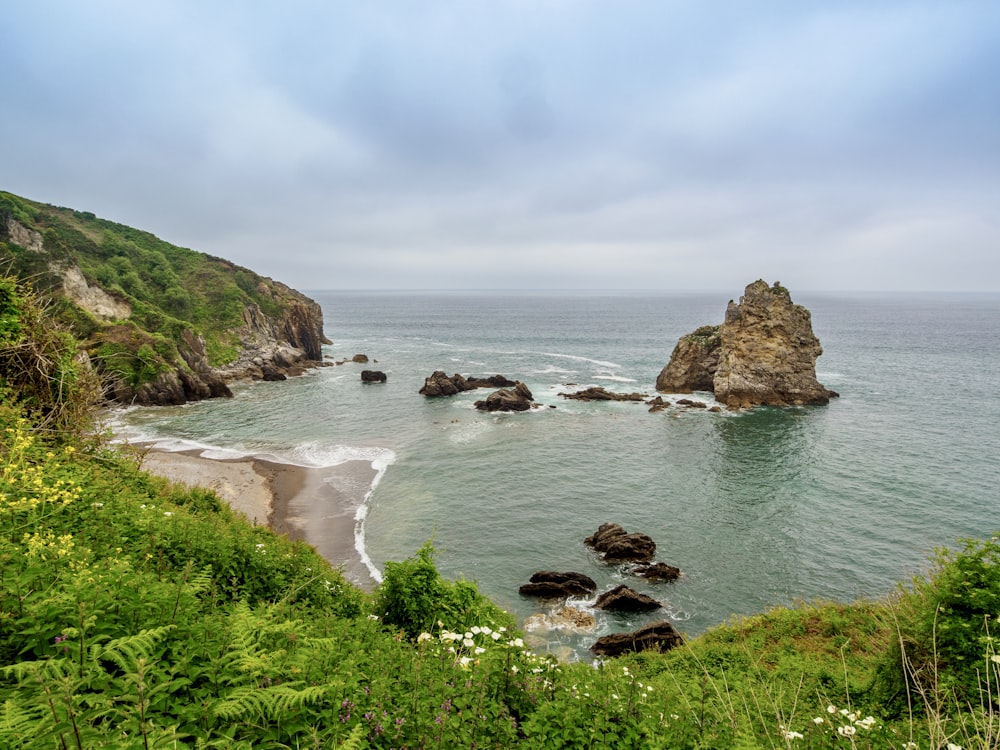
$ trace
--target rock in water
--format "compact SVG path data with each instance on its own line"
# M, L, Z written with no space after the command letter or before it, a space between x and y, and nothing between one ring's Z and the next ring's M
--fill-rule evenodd
M533 396L530 390L521 382L517 382L513 389L501 389L491 394L484 400L476 401L474 405L478 410L492 412L500 411L509 412L527 411L533 407Z
M646 595L635 591L624 585L619 585L599 595L594 606L599 609L608 611L639 612L653 611L662 607L661 603Z
M656 550L656 544L648 535L640 533L627 533L620 525L611 523L603 523L595 533L585 539L584 543L602 555L604 560L609 563L626 562L646 562L652 560Z
M825 403L839 394L824 387L816 380L815 363L823 351L812 329L810 313L807 309L792 302L789 292L776 281L771 287L761 279L747 286L738 304L730 300L722 326L705 326L681 338L657 380L657 390L671 392L712 391L717 399L731 409L760 405L782 406Z
M683 638L669 621L663 621L643 627L631 633L616 633L599 638L590 648L594 654L613 657L628 652L637 652L647 650L666 651L683 643Z
M583 574L572 572L538 571L530 577L530 583L522 585L519 590L522 595L549 598L557 598L586 595L596 591L597 585L594 580Z
M378 370L363 370L361 373L361 381L364 383L383 383L387 382L387 376L385 372Z

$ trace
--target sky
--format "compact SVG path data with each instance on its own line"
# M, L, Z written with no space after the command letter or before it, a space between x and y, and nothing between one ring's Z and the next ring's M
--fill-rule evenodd
M755 279L779 280L792 291L897 290L1000 291L1000 3L995 0L758 0L356 0L5 0L0 7L0 189L46 203L67 206L152 232L166 241L225 258L301 289L601 289L738 291Z

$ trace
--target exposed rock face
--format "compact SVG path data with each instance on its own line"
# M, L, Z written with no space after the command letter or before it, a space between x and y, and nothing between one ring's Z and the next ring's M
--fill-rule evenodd
M638 592L624 585L620 585L601 594L594 603L597 608L608 611L639 612L652 611L661 608L661 604L653 598Z
M572 572L538 571L530 577L530 583L522 585L519 590L522 595L549 598L560 598L586 595L594 592L597 588L596 582L584 574Z
M364 383L383 383L387 382L387 377L385 372L376 370L363 370L361 373L361 381Z
M718 365L721 326L704 326L682 337L675 346L669 362L656 379L656 387L658 391L673 393L688 393L696 390L713 391L713 381Z
M638 652L646 650L666 651L679 645L683 644L683 638L669 621L662 621L641 628L631 633L621 633L604 636L596 641L590 648L594 654L615 657L627 652Z
M8 236L12 242L32 252L43 253L43 238L40 232L27 228L12 218L8 218L6 227Z
M435 371L432 375L426 378L424 385L419 391L420 394L429 397L439 397L456 395L458 393L485 387L504 388L512 388L518 385L517 381L512 381L498 374L487 378L477 378L473 376L466 378L458 373L450 377L443 371Z
M674 350L670 361L657 378L657 390L673 392L712 391L717 399L731 409L760 405L782 406L826 403L837 394L821 385L816 379L815 364L823 349L812 330L810 312L803 307L792 303L789 292L776 281L771 287L761 279L747 286L738 304L730 300L723 325L715 327L703 327L681 338Z
M53 268L52 270L62 276L63 284L63 291L67 297L96 317L107 320L122 320L128 318L132 312L131 304L112 296L99 287L89 285L80 269L74 265L65 269Z
M592 630L596 625L596 620L594 616L577 608L570 606L564 606L555 613L554 617L566 621L571 624L572 629L579 631Z
M527 411L533 407L533 393L522 383L518 381L513 389L501 389L491 394L484 400L476 401L474 406L481 411L494 412L500 411L507 412L514 412Z
M656 544L648 535L640 533L628 533L618 524L606 523L601 525L595 533L584 540L585 544L601 554L606 562L645 562L652 559L656 551Z
M590 401L628 401L639 402L643 401L648 397L646 394L636 393L626 394L611 392L601 387L589 387L583 390L571 393L558 393L562 397L573 400Z

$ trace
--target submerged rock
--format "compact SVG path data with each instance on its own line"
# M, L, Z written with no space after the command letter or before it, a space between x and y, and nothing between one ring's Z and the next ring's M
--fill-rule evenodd
M586 401L643 401L649 397L645 394L637 393L624 394L609 391L602 387L589 387L583 390L571 393L560 392L558 395L568 399Z
M776 281L771 287L761 279L747 286L738 304L730 300L723 325L705 326L681 338L675 347L668 363L657 378L657 389L666 392L710 391L731 410L759 405L781 406L826 403L838 394L820 384L816 378L815 363L823 351L812 329L810 313L807 309L792 302L789 292Z
M662 621L641 628L631 633L623 633L613 634L601 637L589 649L597 655L615 657L627 652L638 652L648 650L666 651L682 644L684 639L669 621Z

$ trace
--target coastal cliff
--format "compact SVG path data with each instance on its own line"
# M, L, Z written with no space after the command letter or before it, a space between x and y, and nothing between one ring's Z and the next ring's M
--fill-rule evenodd
M761 279L747 286L739 302L730 301L722 325L702 327L680 339L656 381L657 391L683 393L700 390L713 392L717 400L732 409L761 405L781 406L826 403L838 394L818 382L815 371L816 360L822 353L822 348L812 329L811 316L807 309L792 302L790 292L777 282L770 286Z
M147 405L164 405L232 395L227 383L244 379L282 380L321 363L324 337L320 305L294 289L225 260L169 244L148 233L98 218L92 213L51 206L0 192L0 260L13 274L51 300L57 317L78 338L81 350L100 377L105 398L114 402Z

